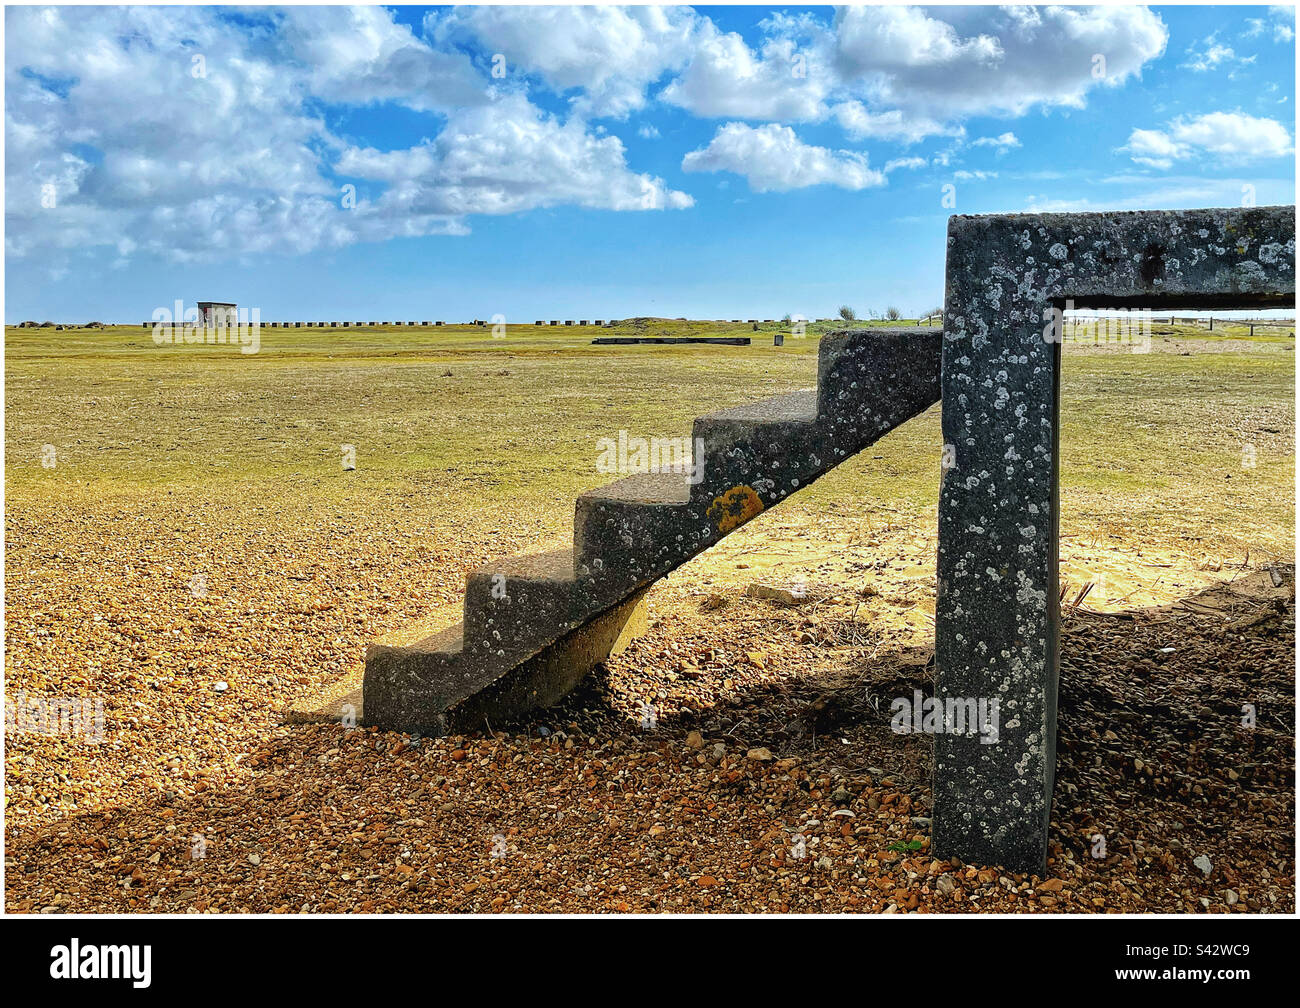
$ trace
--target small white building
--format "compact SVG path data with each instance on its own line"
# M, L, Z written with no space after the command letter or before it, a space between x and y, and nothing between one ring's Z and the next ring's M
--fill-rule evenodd
M237 327L238 323L237 305L233 303L207 302L198 301L197 305L202 322L205 328L214 327L218 328Z

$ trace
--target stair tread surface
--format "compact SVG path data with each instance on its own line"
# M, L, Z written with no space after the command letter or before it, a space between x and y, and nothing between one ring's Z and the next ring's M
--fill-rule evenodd
M380 642L376 646L388 648L399 648L403 650L418 653L441 653L449 655L463 651L463 623L456 624L431 634L412 638L408 637L400 637Z
M711 422L775 423L803 422L810 423L817 419L818 393L816 387L779 395L768 399L744 404L710 413L699 419Z
M661 504L684 504L688 502L690 485L685 473L648 473L631 475L610 484L584 493L582 498L630 503Z
M573 550L572 545L539 553L505 557L494 560L474 570L470 576L489 577L500 574L509 579L568 581L573 579Z

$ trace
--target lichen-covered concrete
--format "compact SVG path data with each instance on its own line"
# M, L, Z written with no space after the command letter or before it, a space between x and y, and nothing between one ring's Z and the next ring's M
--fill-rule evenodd
M1064 307L1231 308L1290 306L1294 303L1294 207L1155 212L952 217L949 224L942 377L944 461L940 500L936 633L937 697L999 699L998 742L988 745L977 735L939 734L936 739L934 853L1043 874L1055 759L1058 646L1059 341L1054 339L1054 310Z

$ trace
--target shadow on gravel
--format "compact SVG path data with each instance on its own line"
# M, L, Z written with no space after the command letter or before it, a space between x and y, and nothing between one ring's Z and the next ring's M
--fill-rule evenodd
M890 700L931 690L932 653L916 649L878 654L827 673L777 681L641 726L603 669L560 705L518 724L494 725L495 739L421 740L393 733L345 732L337 725L302 725L268 739L241 785L79 815L8 836L6 908L15 912L56 912L70 906L109 912L216 908L259 911L387 906L446 909L459 905L426 903L427 882L396 872L394 859L405 849L433 852L440 888L471 899L499 819L525 823L542 808L581 821L606 860L643 848L646 828L662 813L654 764L668 754L711 771L712 746L722 744L739 775L701 776L682 814L717 806L716 829L749 830L753 821L796 813L826 781L889 783L923 824L930 804L930 738L890 731ZM1199 856L1210 859L1213 886L1254 890L1294 873L1294 568L1250 572L1171 606L1107 615L1077 610L1064 618L1057 783L1050 841L1054 863L1074 862L1092 877L1124 876L1123 888L1138 892L1143 909L1186 910L1193 896L1167 882ZM763 748L771 761L795 759L807 773L757 793L740 757ZM601 793L625 798L625 804L591 805L593 763L626 771L626 785L601 779ZM568 869L551 867L532 880L541 888L565 885ZM322 856L358 865L322 883ZM460 784L458 760L475 759L484 771ZM197 837L205 847L202 860L191 857ZM1289 904L1248 907L1287 912Z

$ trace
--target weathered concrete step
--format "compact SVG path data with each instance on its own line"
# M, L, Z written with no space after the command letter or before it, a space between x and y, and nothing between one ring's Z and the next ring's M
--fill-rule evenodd
M556 639L556 630L563 632L600 611L602 600L597 598L591 578L581 579L575 576L573 552L570 548L492 561L468 575L464 612L466 649L486 657L526 657Z
M439 729L440 713L456 702L486 686L495 675L488 664L465 662L462 625L410 642L371 645L366 651L363 690L366 723L405 730Z
M687 475L682 473L655 473L633 475L580 495L575 504L574 529L577 568L601 580L615 591L626 591L655 579L672 568L645 567L637 563L627 564L628 557L642 548L638 530L670 527L680 522L690 501L690 487Z
M607 501L615 503L666 506L685 504L689 499L689 487L686 473L650 473L630 475L607 485L586 492L579 497L578 501Z
M500 725L532 709L551 706L559 701L599 664L610 656L624 650L631 641L646 631L644 589L634 593L603 612L596 614L520 663L508 668L482 688L467 695L441 712L436 727L440 733L475 730Z
M532 654L507 660L478 658L458 648L461 628L456 626L406 648L376 645L368 649L363 687L310 712L291 712L290 722L337 721L347 718L388 728L437 735L474 730L502 723L531 709L555 704L610 654L618 653L646 629L644 589L628 596L602 612L595 613Z

